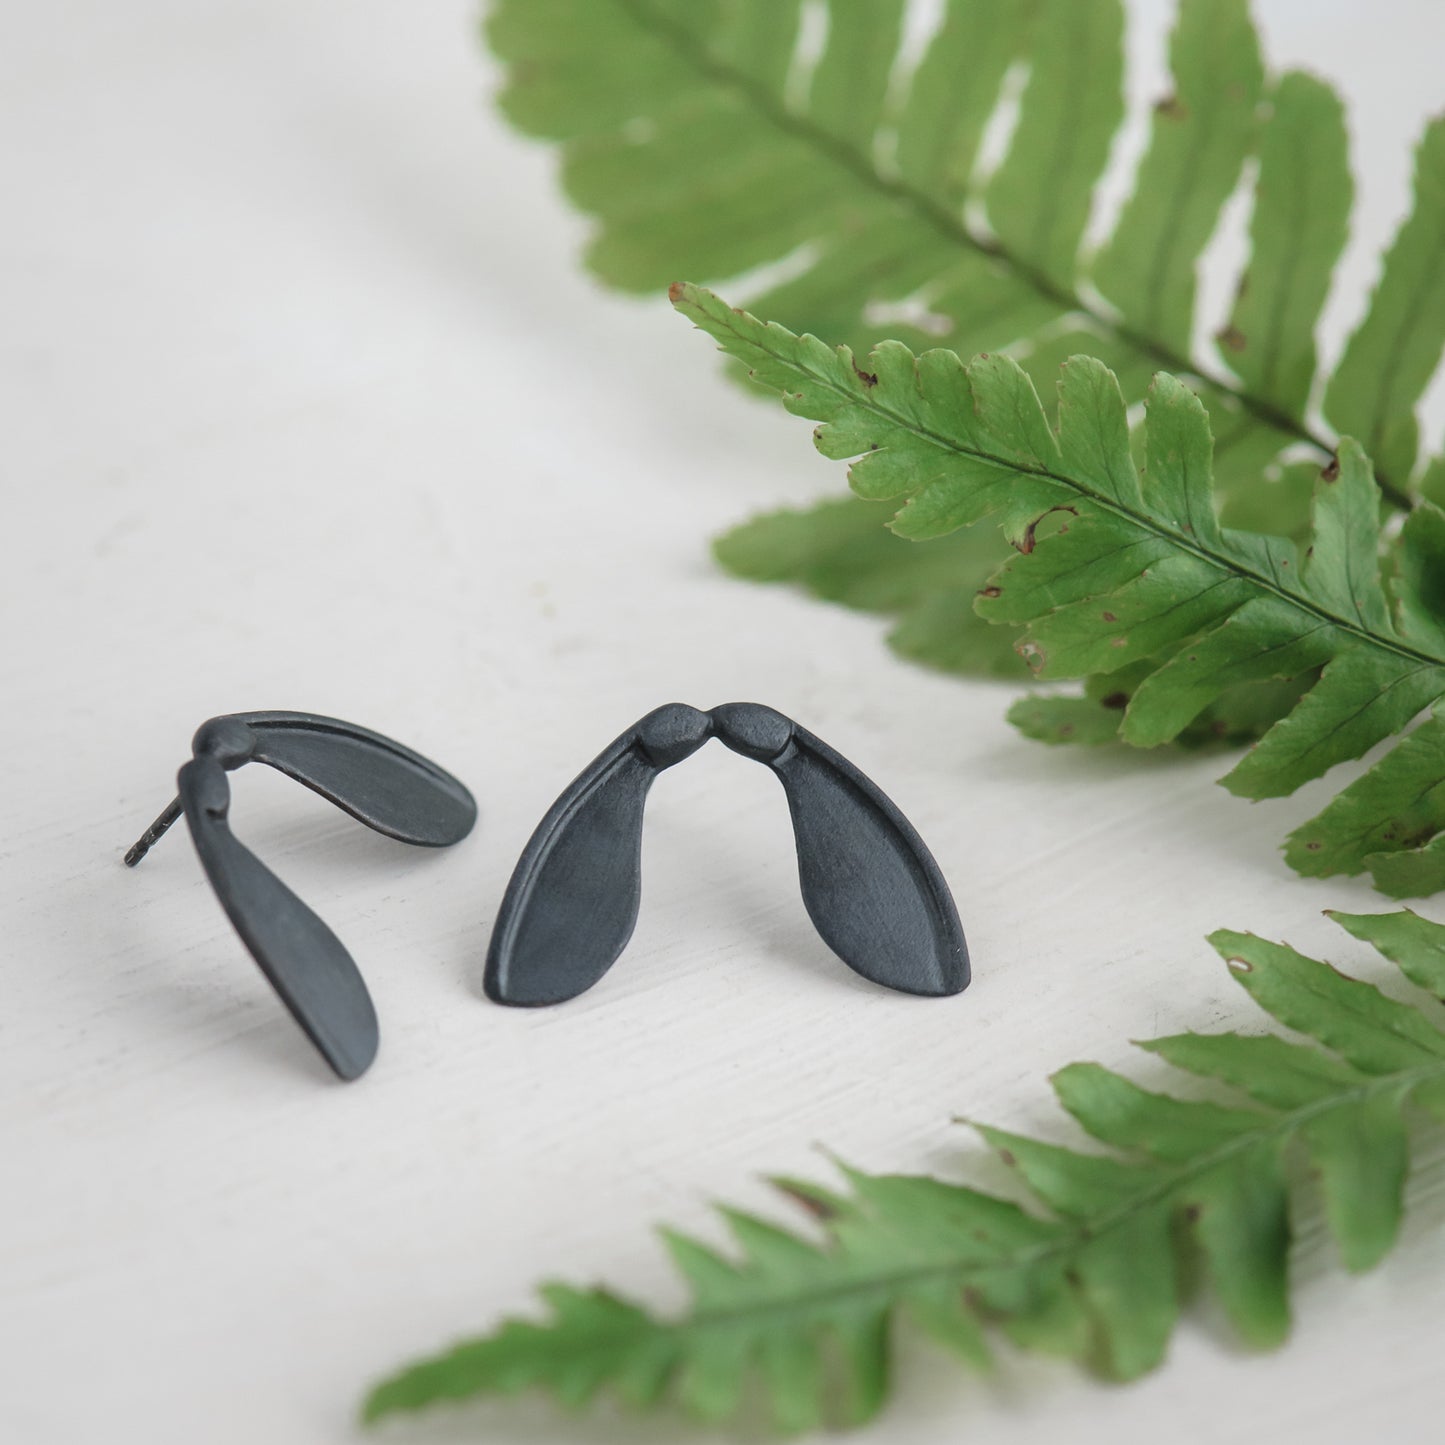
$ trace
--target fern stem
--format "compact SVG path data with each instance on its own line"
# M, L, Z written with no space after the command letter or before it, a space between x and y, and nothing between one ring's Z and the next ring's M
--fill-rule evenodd
M902 180L881 174L857 149L782 104L764 85L711 54L686 27L658 13L642 0L614 0L643 30L652 32L670 46L700 77L741 94L777 128L819 150L869 188L908 207L950 241L1002 263L1052 304L1085 317L1099 328L1147 356L1160 370L1201 376L1255 418L1315 448L1324 459L1332 455L1335 444L1266 399L1221 376L1090 303L1019 256L995 237L979 235L960 217ZM1407 511L1415 505L1411 495L1377 470L1374 476L1384 498L1396 509Z

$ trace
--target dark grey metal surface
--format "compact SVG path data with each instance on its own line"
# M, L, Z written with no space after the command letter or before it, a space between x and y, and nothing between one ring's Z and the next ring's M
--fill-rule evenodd
M645 798L659 772L694 752L711 734L709 715L677 703L649 714L610 745L565 790L534 832L512 875L493 931L484 983L488 995L500 1003L533 1006L562 1002L596 983L624 949L634 929L640 900L640 849Z
M338 1077L355 1080L370 1066L380 1037L373 1005L355 962L327 925L231 833L228 817L231 795L227 773L251 761L264 762L305 784L368 826L391 837L420 846L446 846L467 836L476 819L476 806L465 786L426 758L381 735L335 719L292 712L257 712L210 719L195 734L192 759L178 773L178 796L124 858L133 867L179 815L185 815L203 868L233 925L284 1003Z
M655 777L717 736L731 750L765 764L778 776L787 797L795 832L803 900L822 938L856 972L890 988L927 996L955 995L970 982L968 952L955 906L938 866L913 827L887 796L849 761L782 714L758 704L734 703L705 712L678 703L659 708L621 736L579 775L548 812L526 846L503 898L489 949L483 986L496 1002L531 1007L565 1001L595 984L619 956L633 932L639 907L641 830L646 797Z
M301 782L376 831L403 842L428 847L450 846L469 835L478 814L472 794L456 779L423 756L386 737L351 724L300 714L274 712L246 714L246 720L257 740L251 757Z

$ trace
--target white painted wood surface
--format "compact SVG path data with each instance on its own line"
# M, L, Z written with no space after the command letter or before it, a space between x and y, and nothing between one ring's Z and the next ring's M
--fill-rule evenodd
M469 4L49 0L0 17L6 222L0 230L4 420L4 1001L0 1011L0 1438L21 1445L326 1445L358 1439L354 1408L368 1380L402 1360L527 1307L540 1277L604 1278L658 1303L679 1297L648 1228L660 1219L707 1233L710 1196L770 1208L759 1172L828 1173L818 1142L867 1167L954 1172L982 1161L954 1113L1065 1136L1044 1077L1076 1057L1158 1074L1126 1039L1259 1020L1202 939L1217 926L1259 929L1384 979L1389 971L1319 917L1322 906L1376 907L1367 888L1293 879L1274 845L1324 794L1250 808L1213 785L1221 762L1043 750L1005 726L1003 691L928 675L890 657L877 621L726 579L708 561L707 538L753 509L837 490L839 471L811 455L803 427L721 384L707 346L664 306L604 295L576 265L585 226L557 198L549 154L512 136L491 111ZM781 797L766 773L714 747L660 783L651 809L642 918L632 949L604 984L566 1009L511 1013L482 1002L478 983L490 919L518 849L561 786L611 736L655 703L761 699L792 713L870 770L911 814L955 885L976 960L976 985L959 1000L932 1004L885 994L850 975L818 942L799 903ZM1438 1149L1419 1168L1401 1248L1368 1278L1347 1281L1315 1228L1298 1252L1296 1337L1274 1357L1244 1354L1206 1305L1182 1327L1165 1370L1128 1390L1007 1352L993 1380L972 1379L926 1347L904 1352L897 1402L863 1440L1340 1442L1438 1440L1445 1165ZM237 778L237 828L353 946L382 1015L381 1058L355 1087L330 1082L236 942L180 834L131 875L119 854L164 802L194 725L215 712L279 705L349 716L425 749L473 784L483 810L474 839L441 857L387 843L263 768ZM1272 61L1317 67L1349 96L1363 200L1326 335L1337 346L1405 202L1410 145L1440 97L1438 6L1260 3ZM437 1442L670 1441L680 1427L601 1414L576 1422L527 1400L440 1417L387 1437ZM1130 85L1138 108L1158 93L1166 5L1135 4Z

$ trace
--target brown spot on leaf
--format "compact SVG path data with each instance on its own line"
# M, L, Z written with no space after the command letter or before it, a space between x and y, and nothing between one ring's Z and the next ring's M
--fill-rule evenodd
M1078 517L1077 509L1070 505L1062 504L1048 509L1027 526L1021 542L1015 545L1020 552L1026 555L1032 553L1036 545L1036 532L1039 525L1054 512L1062 511ZM1061 527L1060 532L1066 531L1067 527Z
M1335 456L1322 470L1320 474L1321 480L1328 482L1333 482L1337 480L1340 474L1339 458Z
M1313 840L1306 843L1306 847L1308 851L1319 851L1323 845L1317 840Z
M1245 334L1234 325L1229 325L1216 333L1216 340L1226 349L1236 353L1244 351L1247 345Z
M827 1199L795 1187L783 1181L775 1181L775 1187L785 1196L801 1207L813 1218L822 1222L828 1222L838 1217L840 1211Z
M866 387L871 388L877 385L878 377L876 373L867 372L858 367L855 362L854 369L856 374Z
M1106 696L1100 700L1100 705L1106 709L1121 710L1125 708L1130 700L1127 693L1123 691L1116 691Z
M1103 620L1110 623L1117 621L1116 615L1109 611L1105 611L1100 614Z
M978 595L987 598L998 598L1001 594L1001 588L995 585L991 585L979 590Z

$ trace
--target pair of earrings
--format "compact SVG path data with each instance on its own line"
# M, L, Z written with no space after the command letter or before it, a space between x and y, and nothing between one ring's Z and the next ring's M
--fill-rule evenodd
M641 892L641 833L646 796L658 774L684 760L714 735L732 751L768 766L781 781L792 814L804 904L825 943L860 975L899 991L930 996L955 995L970 981L967 949L952 898L934 859L898 807L849 761L781 713L757 704L739 703L704 711L674 703L649 713L600 754L557 799L523 851L500 906L488 953L483 987L490 998L505 1005L536 1006L564 1002L594 985L622 952L635 927ZM418 753L378 733L335 719L295 712L256 712L215 717L201 726L178 776L178 796L124 857L131 867L184 814L206 875L233 925L279 996L332 1069L343 1079L357 1079L374 1060L380 1038L374 1007L355 962L328 926L235 837L229 827L230 786L226 774L251 761L264 763L307 786L377 832L412 845L442 848L465 839L476 821L476 801L461 782Z

